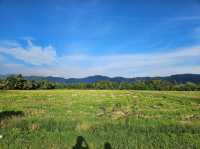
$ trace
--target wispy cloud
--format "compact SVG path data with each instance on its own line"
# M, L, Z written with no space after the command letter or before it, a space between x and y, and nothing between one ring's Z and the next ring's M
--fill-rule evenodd
M0 53L7 54L12 56L27 63L33 64L34 65L51 64L56 61L56 52L53 48L52 46L42 47L43 46L38 46L34 44L33 44L31 40L27 40L28 44L26 47L24 47L20 44L16 42L8 42L8 41L3 44L0 45Z
M97 74L113 76L145 76L166 75L178 73L200 73L200 46L190 47L177 49L173 49L169 52L157 53L135 54L134 53L101 55L82 54L66 55L62 55L60 56L56 55L56 50L52 47L43 47L34 45L30 40L28 45L25 49L22 46L10 47L8 45L7 49L5 46L0 48L0 53L7 54L12 56L27 63L34 65L32 67L22 63L18 63L6 62L3 59L0 61L1 67L0 73L21 73L25 75L43 75L47 76L49 75L67 77L80 77Z

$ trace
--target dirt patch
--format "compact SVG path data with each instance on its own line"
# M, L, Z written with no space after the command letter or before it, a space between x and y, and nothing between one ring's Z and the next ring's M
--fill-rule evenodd
M144 119L157 119L161 118L161 115L140 115L137 117Z
M25 113L31 116L36 115L42 115L46 113L46 111L42 109L30 109Z
M87 123L88 122L85 122L78 124L75 129L78 131L86 131L90 129L91 128L91 124Z
M34 131L35 130L39 130L40 127L39 124L35 123L33 123L30 127L29 129Z
M196 114L192 115L189 115L184 117L183 120L186 121L191 121L200 120L200 115L194 115Z
M128 112L120 111L115 111L111 113L111 117L114 119L116 119L123 118L128 116Z
M126 117L132 114L132 113L131 111L126 109L125 111L125 109L120 106L122 105L117 104L115 105L111 108L100 107L99 110L98 110L96 115L99 117L105 116L110 117L114 119L117 119Z

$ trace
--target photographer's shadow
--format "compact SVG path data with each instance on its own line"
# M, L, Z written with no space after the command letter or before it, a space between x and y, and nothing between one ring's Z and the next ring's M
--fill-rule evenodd
M111 144L109 142L105 142L104 145L104 149L112 149Z
M73 149L89 149L89 146L85 139L81 136L78 136L76 140L76 144L71 148ZM104 145L104 149L112 149L111 144L109 142L105 142Z
M89 149L89 147L86 141L82 136L78 136L76 140L76 144L71 148L73 149Z

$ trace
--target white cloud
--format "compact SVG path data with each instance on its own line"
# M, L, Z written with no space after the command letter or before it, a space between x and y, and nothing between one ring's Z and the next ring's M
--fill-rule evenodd
M181 73L200 73L200 46L184 48L177 49L173 49L169 52L156 53L136 54L119 54L99 55L81 54L67 55L57 56L55 50L51 47L47 47L43 48L40 46L33 45L30 41L28 45L25 49L20 46L13 48L8 48L7 52L2 51L1 47L0 53L9 54L13 56L18 59L22 60L28 63L35 64L31 67L24 64L18 64L6 61L1 58L0 65L1 68L0 73L21 73L25 75L41 75L46 76L53 75L51 76L72 77L81 77L98 74L102 75L117 76L124 76L128 77L139 76L144 76L167 75ZM42 64L46 64L45 66Z
M56 60L56 52L52 46L42 47L43 46L38 46L34 44L29 40L28 41L28 46L24 47L18 43L14 42L7 42L3 44L0 45L0 53L7 54L12 56L27 63L35 65L50 64L54 63Z
M85 63L87 62L90 68L97 69L105 70L114 69L133 68L143 67L147 66L152 67L163 65L175 64L179 62L183 62L192 59L196 57L197 59L200 55L200 47L194 47L190 48L176 50L175 52L155 53L149 54L123 54L107 55L101 56L81 55L71 55L63 57L59 62L63 61L62 63L66 62L70 63L71 62Z

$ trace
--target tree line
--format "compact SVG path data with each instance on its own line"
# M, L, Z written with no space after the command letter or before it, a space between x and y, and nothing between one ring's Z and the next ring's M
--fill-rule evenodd
M101 89L126 90L151 90L170 91L200 91L200 84L189 82L183 84L179 84L179 83L162 80L137 80L139 81L131 82L120 82L122 83L107 81L103 81L92 83L83 83L69 84L64 88L73 89Z
M102 81L91 83L73 83L69 84L59 83L54 83L50 82L47 80L27 80L21 75L13 75L9 76L5 79L0 80L0 89L16 89L20 90L25 89L23 90L42 89L59 89L63 88L70 89L108 89L113 90L111 89L124 90L156 90L181 91L200 91L200 84L189 82L182 84L184 83L178 83L174 81L169 81L157 79L153 80L140 80L133 82L120 82Z
M17 90L21 90L25 89L23 90L39 89L53 89L55 88L55 84L50 82L46 80L41 80L37 81L33 80L27 80L20 74L18 75L11 75L9 76L5 79L0 80L0 89Z
M189 82L182 84L183 83L178 83L174 81L169 81L157 79L153 80L140 80L133 82L119 82L103 81L91 83L73 83L69 84L59 83L54 83L50 82L47 80L27 80L20 74L18 75L11 75L4 79L0 80L0 89L5 89L9 90L13 89L18 90L23 90L44 89L58 89L62 88L71 89L108 89L127 90L154 90L179 91L200 91L200 84Z

